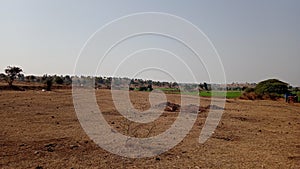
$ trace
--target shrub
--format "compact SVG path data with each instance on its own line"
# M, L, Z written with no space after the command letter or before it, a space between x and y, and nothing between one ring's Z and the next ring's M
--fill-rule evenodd
M56 76L54 80L56 84L63 84L64 82L64 81L60 76Z
M240 98L242 99L253 100L257 99L272 100L276 100L282 97L282 94L284 94L288 92L288 84L283 82L276 79L270 79L261 82L254 88L246 88L243 94Z
M276 79L268 79L270 80L266 80L259 83L258 84L254 89L255 93L259 95L272 94L286 94L284 93L288 92L288 84L283 82Z
M257 94L256 96L255 92L244 92L242 96L241 95L240 99L253 100L257 99Z
M251 87L247 88L243 91L246 93L249 93L254 92L254 88L249 88Z

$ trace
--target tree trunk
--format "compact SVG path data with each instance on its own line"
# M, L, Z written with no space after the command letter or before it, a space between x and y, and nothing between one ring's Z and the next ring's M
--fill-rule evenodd
M8 83L11 88L13 85L13 81L9 81Z

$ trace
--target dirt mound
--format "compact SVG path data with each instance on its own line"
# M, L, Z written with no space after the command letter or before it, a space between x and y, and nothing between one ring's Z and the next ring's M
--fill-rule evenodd
M163 103L158 104L160 105L155 106L159 108L165 107L164 111L173 112L178 112L179 111L181 106L178 104L173 103L169 102L165 102Z
M161 108L165 107L164 111L173 112L179 112L181 107L179 104L177 104L169 102L163 102L165 103L161 103L155 107L160 108ZM210 105L203 107L204 106L200 106L199 108L197 108L199 112L204 112L211 109L214 110L224 110L224 108L216 105ZM192 109L196 109L194 108L199 106L195 105L191 105L193 104L186 106L185 106L182 108L186 111Z
M209 105L204 107L202 106L199 107L199 112L204 112L210 110L210 109L215 110L224 110L224 108L216 105Z

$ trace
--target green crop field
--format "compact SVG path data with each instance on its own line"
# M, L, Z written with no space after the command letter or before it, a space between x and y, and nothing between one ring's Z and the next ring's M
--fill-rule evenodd
M241 96L242 94L242 92L240 91L216 91L213 93L210 91L201 91L200 94L200 96L205 97L211 97L212 95L216 97L222 97L226 96L226 98L237 98Z
M216 97L222 97L226 96L226 98L237 98L241 96L242 95L242 91L216 91L213 93L210 91L202 91L198 94L202 97L211 97L212 95ZM180 94L180 92L178 89L166 88L159 88L159 90L161 90L165 92L165 93L174 94ZM197 92L181 92L183 94L196 95L199 93Z

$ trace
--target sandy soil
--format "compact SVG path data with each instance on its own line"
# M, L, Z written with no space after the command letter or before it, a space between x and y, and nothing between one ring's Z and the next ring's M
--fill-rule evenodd
M263 101L227 100L224 114L220 123L212 137L203 144L198 143L199 134L206 118L207 112L199 113L197 120L191 131L182 142L170 150L155 157L139 159L131 159L112 154L102 149L90 140L81 127L75 113L70 90L57 90L52 92L32 91L0 91L0 116L1 120L0 127L0 168L273 168L300 168L300 104L288 104L282 101ZM171 112L165 112L159 119L152 123L156 128L149 133L150 124L140 125L136 124L128 131L128 123L114 108L109 90L97 90L98 103L108 122L117 130L125 134L141 137L157 135L169 127L177 117L177 113ZM131 92L131 100L136 108L144 111L150 107L147 92ZM169 102L180 103L180 95L167 95ZM205 106L209 104L209 99L201 98L201 105Z

